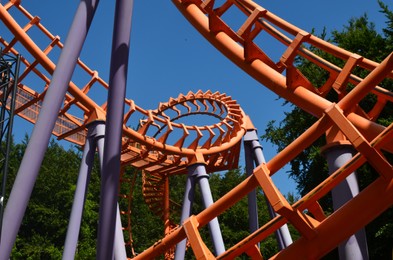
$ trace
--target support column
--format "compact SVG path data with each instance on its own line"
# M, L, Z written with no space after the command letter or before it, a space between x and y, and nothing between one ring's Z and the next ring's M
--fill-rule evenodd
M164 211L163 215L164 221L164 232L165 236L169 234L171 229L170 224L170 196L169 177L170 176L166 175L162 178L164 178L164 204L163 202L164 207Z
M259 165L266 162L263 154L263 150L258 137L257 132L254 128L253 130L248 130L244 138L244 141L252 152L253 157L256 165ZM284 249L293 243L289 230L287 225L285 224L278 229L275 233L276 237L280 250ZM268 208L270 217L273 218L277 215L268 201L266 201Z
M99 1L97 0L85 0L80 2L63 49L60 55L59 60L50 83L39 115L28 144L19 169L10 195L4 215L2 234L3 241L0 245L0 260L5 260L9 259L18 232L42 162L60 109L75 67L77 61L97 6Z
M104 138L104 132L99 129L105 129L98 126L102 124L104 125L104 121L96 121L88 125L88 131L85 144L81 163L78 176L77 184L74 196L74 200L71 212L70 219L67 231L65 243L63 256L62 260L74 259L76 250L82 218L84 206L92 169L94 163L94 159L96 148L96 140L100 138Z
M97 259L108 260L114 258L114 247L117 213L118 186L120 174L121 140L123 127L124 103L126 89L128 62L133 4L133 0L116 0L114 28L111 57L108 99L108 104L105 139L105 145L101 183L101 194L99 216L98 238L97 249Z
M119 205L117 202L116 217L115 233L114 244L114 259L119 260L127 259L127 256L125 246L124 235L122 229L121 219ZM102 173L103 164L104 148L104 138L101 138L97 140L98 156L100 168L100 172ZM105 133L105 125L102 125L101 129L99 130L103 133Z
M256 189L253 189L248 195L248 210L249 222L249 226L250 234L254 232L259 228L258 213L257 198ZM253 152L251 144L252 143L247 140L248 132L247 132L244 138L244 146L245 156L246 170L247 176L251 176L255 167L253 157Z
M363 228L339 245L339 255L340 259L351 260L357 260L368 259L368 253L365 229ZM335 211L359 193L358 180L357 182L356 172L354 172L332 190L333 208ZM339 145L332 145L323 152L327 160L330 174L334 173L338 169L352 159L353 153L354 151L352 146L348 143L347 145L343 144Z
M121 260L128 259L127 256L125 245L124 237L121 219L119 204L117 202L116 219L115 233L114 246L114 259L117 260Z
M187 219L191 216L192 204L194 200L195 189L196 181L200 186L200 188L204 206L206 208L213 204L213 200L210 188L208 181L208 174L206 173L205 164L203 163L196 163L188 167L188 175L186 185L186 189L183 201L183 205L181 219L181 225ZM216 255L218 255L225 252L225 248L217 218L213 218L209 223L209 229L213 244ZM177 244L175 254L175 260L183 260L185 256L186 242L186 238Z
M169 177L170 176L167 175L163 176L164 180L164 188L163 201L164 199L163 206L164 210L163 214L164 226L164 236L165 236L169 235L171 230L170 211L170 192L169 181ZM172 250L170 249L164 253L164 259L172 259Z
M189 218L191 214L192 206L194 200L195 190L195 181L190 171L189 171L187 177L185 191L183 201L181 217L180 224L183 225L184 221L188 218ZM185 256L186 247L187 239L183 240L177 244L175 252L175 260L183 260Z
M196 164L189 166L189 170L195 177L200 187L202 197L204 206L206 208L213 204L213 199L208 179L209 175L206 173L205 164L200 163L196 163ZM225 252L225 248L223 240L222 235L217 217L216 217L210 221L208 225L209 226L210 234L212 239L215 255L217 256Z
M1 232L3 223L4 207L5 198L6 194L7 179L9 164L9 155L11 147L12 134L14 117L16 95L17 91L17 86L19 81L20 57L19 53L13 60L14 62L7 64L6 75L0 75L0 84L3 91L3 102L1 110L5 113L7 101L7 99L10 99L10 107L8 113L6 127L2 121L0 129L1 133L0 142L5 144L5 149L3 152L4 160L0 164L0 168L2 175L2 181L0 195L0 244L1 242ZM0 69L2 71L1 65L5 63L4 55L0 54ZM9 93L9 87L12 88L10 95L6 95L6 93ZM5 116L1 116L1 121L5 120ZM14 67L14 72L12 72L11 67ZM9 81L12 77L14 82ZM11 68L8 68L9 64ZM4 73L1 71L0 74Z

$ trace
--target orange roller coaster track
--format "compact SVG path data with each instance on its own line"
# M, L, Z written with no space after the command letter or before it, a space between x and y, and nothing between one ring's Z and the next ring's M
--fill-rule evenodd
M232 259L242 254L246 254L254 259L263 259L258 244L288 222L292 224L302 236L289 246L277 252L273 259L318 259L335 248L344 240L366 225L393 204L393 167L383 153L393 153L393 124L383 126L375 122L384 107L393 101L393 92L378 86L383 79L393 79L393 55L389 55L383 62L378 63L342 49L298 28L282 19L250 0L231 0L225 1L203 0L171 0L194 27L213 45L240 68L269 89L315 117L317 121L289 145L269 161L260 163L248 178L200 213L189 218L181 226L169 222L168 176L187 173L187 167L196 163L204 163L208 172L232 169L238 165L241 140L247 132L254 129L250 120L244 113L237 102L225 94L199 91L194 93L181 94L165 103L161 103L156 110L145 110L137 106L133 100L126 99L122 140L121 162L122 166L131 165L144 171L144 196L151 209L165 221L167 228L165 236L133 259L151 259L169 252L186 237L197 259ZM29 121L35 123L56 65L50 58L52 51L64 48L59 38L53 35L16 0L0 6L0 18L14 36L10 40L0 38L3 53L21 54L23 68L18 86L15 113ZM325 148L340 145L351 146L358 153L307 194L291 205L272 182L272 176L318 139L326 135L327 144ZM200 229L251 192L257 187L261 187L273 209L278 215L232 247L214 257L198 233ZM80 145L85 145L87 126L92 122L105 120L108 104L97 104L91 94L97 91L108 91L108 84L78 59L78 68L86 74L88 79L82 84L70 83L53 132L58 137ZM380 174L378 178L333 214L325 215L318 201L366 162ZM311 62L330 75L322 86L314 86L299 70L293 61L299 56ZM279 59L275 61L258 45L257 38L262 33L286 48ZM217 120L214 124L198 126L176 123L179 118L195 115L206 115ZM305 46L312 46L343 61L345 65L341 68L309 51ZM238 29L230 27L225 14L234 9L241 11L244 19ZM47 46L41 49L29 35L29 30L36 26L47 39ZM362 110L358 104L371 92L378 100L368 112ZM26 25L19 24L9 12L14 8L29 20ZM352 73L357 66L370 72L364 79ZM331 102L324 97L331 91L338 92L338 103ZM130 233L130 209L123 211L128 217L128 223L125 228ZM31 78L40 85L41 90L31 88ZM133 183L131 179L121 178L120 182ZM120 196L131 201L131 196L124 194ZM347 92L348 83L354 88ZM366 212L363 205L368 205Z

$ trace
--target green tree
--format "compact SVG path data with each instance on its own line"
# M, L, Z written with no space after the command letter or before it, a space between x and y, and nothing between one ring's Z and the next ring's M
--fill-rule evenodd
M44 159L19 231L12 253L12 259L60 259L62 254L68 222L72 205L81 155L77 149L73 148L66 150L55 141L53 139L50 143ZM76 259L87 259L95 256L95 251L96 225L98 217L98 202L97 189L93 187L99 187L99 180L97 171L93 171L91 180L90 191L86 201L86 205L80 234L80 238L76 255ZM28 140L27 135L21 144L12 145L11 155L10 176L8 183L8 195L10 191L20 162L22 158L27 145Z

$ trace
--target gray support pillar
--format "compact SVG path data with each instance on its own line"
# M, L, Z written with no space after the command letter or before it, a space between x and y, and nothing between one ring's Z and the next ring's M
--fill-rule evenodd
M286 224L282 226L276 231L276 236L278 241L281 246L281 250L287 247L293 243L287 224ZM255 140L253 141L252 142L252 146L254 150L255 160L257 165L259 165L266 162L264 157L263 154L262 147L259 142L259 141ZM270 203L267 201L268 208L270 216L273 218L277 216L277 214L273 209Z
M117 209L118 187L120 172L121 141L123 124L124 104L127 76L131 27L133 0L116 0L114 28L112 44L109 85L107 118L106 122L105 145L101 183L101 194L99 216L97 259L107 260L113 259Z
M256 130L252 130L247 132L245 137L244 138L244 142L248 142L251 147L256 165L259 165L266 162L266 161L263 154L263 150L258 137L257 132ZM275 232L276 237L279 247L281 250L287 247L291 244L293 243L290 232L289 231L288 227L286 224L282 226ZM271 218L275 217L277 215L272 208L269 202L267 201L266 200L269 212Z
M348 239L339 245L339 255L340 259L351 260L360 260L369 258L365 231L363 227ZM355 171L332 190L333 208L336 210L359 193L359 189ZM346 145L338 145L330 147L323 152L327 160L330 174L334 172L342 166L352 159L353 147L350 144Z
M117 202L116 224L114 244L114 258L118 260L128 259L127 258L127 256L125 246L124 235L122 229L120 211L118 203ZM104 138L101 138L97 140L98 155L100 168L100 172L102 172L103 163L104 145ZM104 137L105 131L105 124L101 124L103 125L100 125L100 134L101 132Z
M34 128L19 169L7 205L4 215L2 234L3 241L0 245L0 260L8 260L14 243L20 226L40 168L45 153L64 97L66 92L77 61L97 6L99 1L97 0L82 0L79 5L62 51L47 92L38 118Z
M258 215L257 198L256 189L253 189L248 195L248 209L249 223L249 227L250 233L252 233L256 231L259 227ZM246 141L244 141L245 160L246 166L246 170L247 176L253 175L253 171L255 167L253 157L253 152L252 147L250 142ZM244 138L244 140L246 140L247 134Z
M206 208L213 204L213 199L208 180L209 176L206 172L205 165L201 163L199 163L189 166L189 171L191 171L195 177L200 187L202 197L204 206ZM212 239L215 255L217 256L225 252L225 248L223 240L222 235L217 217L216 217L210 221L208 225L209 226L210 234Z
M186 219L190 217L192 208L193 200L194 202L195 186L195 181L193 177L190 173L190 170L187 177L185 191L183 201L181 217L180 224L182 225ZM175 252L175 260L183 260L185 256L186 246L187 239L183 240L177 244Z
M96 148L96 138L104 138L104 132L99 133L97 127L98 124L103 124L105 123L96 121L88 125L88 131L79 172L76 189L75 191L74 200L71 212L70 219L67 231L65 243L63 256L63 260L70 260L74 259L79 235L84 206L92 169L94 163L94 159Z
M121 217L120 213L119 204L117 204L116 221L115 233L114 246L114 259L117 260L123 260L128 259L127 257L125 245L124 236L122 229Z

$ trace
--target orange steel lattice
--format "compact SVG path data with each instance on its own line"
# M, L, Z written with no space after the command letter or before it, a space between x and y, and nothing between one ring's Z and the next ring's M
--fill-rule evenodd
M286 223L292 224L302 236L293 244L277 253L274 259L318 259L333 249L341 242L371 221L393 204L393 169L391 163L385 158L384 153L393 153L393 123L386 127L375 122L384 107L393 100L393 93L378 86L383 79L393 79L393 58L391 54L380 64L326 42L292 25L250 0L232 0L224 1L204 0L173 0L174 4L197 30L221 52L243 70L275 93L316 117L317 121L288 146L269 161L256 167L252 175L198 215L190 217L183 225L173 229L174 223L169 223L168 176L185 173L187 165L199 162L205 163L208 172L230 169L237 167L241 140L247 130L253 129L252 124L236 102L224 94L207 92L188 93L171 99L154 110L145 110L139 107L131 100L125 100L126 112L124 116L122 166L131 165L144 171L144 196L151 209L164 220L168 228L164 237L152 246L133 258L138 259L152 259L169 251L179 242L187 237L196 257L202 259L232 259L244 253L255 259L262 259L261 250L255 246ZM31 15L16 0L0 6L0 18L15 37L8 40L0 38L4 51L22 55L23 68L18 89L16 114L34 123L40 110L40 106L55 66L49 57L52 50L63 47L61 42L43 27L38 18ZM333 173L310 192L291 205L279 191L270 177L320 137L327 135L327 145L351 144L357 152L350 161ZM237 202L258 186L262 188L272 207L279 215L242 240L219 256L214 257L201 239L198 230ZM97 104L90 95L98 88L106 90L108 86L95 71L90 70L82 61L78 61L79 68L89 75L89 80L79 86L71 81L53 135L83 146L86 133L86 125L92 121L105 119L106 104ZM365 162L369 164L379 173L379 177L350 201L333 214L326 216L317 202ZM305 58L330 74L323 86L315 86L296 68L294 61L297 56ZM263 32L286 48L278 61L274 61L258 45L256 38ZM190 126L176 123L176 119L193 114L203 114L217 118L217 123L205 126ZM244 20L239 29L234 29L221 17L234 7L244 14ZM305 45L313 46L344 61L345 65L341 68L306 50ZM29 35L29 31L35 25L48 39L47 47L40 49ZM369 112L363 111L358 105L369 92L376 96L377 102ZM10 14L10 9L17 9L30 21L25 25L18 24ZM28 84L28 78L33 75L42 81L42 91L34 90ZM356 66L371 71L364 80L352 73ZM335 104L324 98L331 89L338 93L339 101ZM128 127L134 118L141 119L137 130ZM355 87L350 92L345 91L349 83ZM124 198L131 200L130 194L123 194ZM133 183L132 179L121 178L126 182ZM23 53L27 53L33 58L28 60ZM126 228L130 233L130 221ZM130 214L129 208L123 214Z

